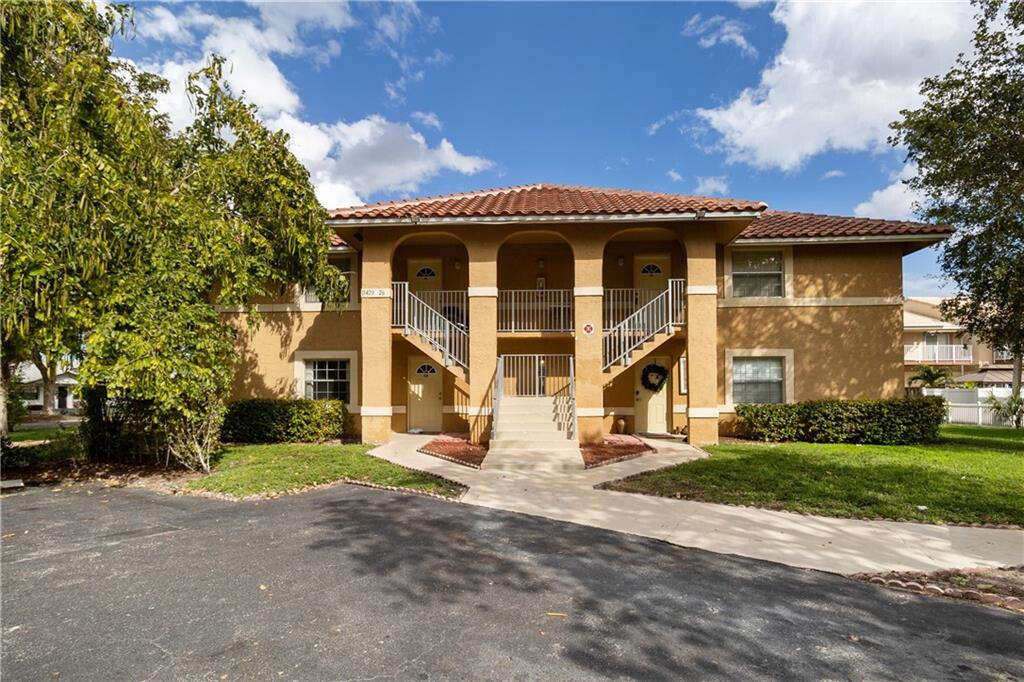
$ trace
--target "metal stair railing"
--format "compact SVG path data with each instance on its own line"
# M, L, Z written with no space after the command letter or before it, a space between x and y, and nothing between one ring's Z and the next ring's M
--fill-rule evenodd
M667 289L626 317L621 322L605 332L603 338L603 370L619 362L628 365L632 352L654 337L658 333L672 333L674 325L684 324L684 279L671 279Z
M462 326L454 323L411 291L406 282L394 282L393 287L393 325L402 327L406 336L415 333L432 348L440 353L445 366L456 364L468 370L468 333Z

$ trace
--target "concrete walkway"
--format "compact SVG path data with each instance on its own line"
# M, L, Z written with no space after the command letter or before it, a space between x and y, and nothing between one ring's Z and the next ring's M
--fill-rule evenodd
M657 451L639 458L589 470L524 473L476 470L417 452L433 436L425 435L393 434L391 442L372 450L370 454L413 469L433 473L470 487L462 499L463 503L516 512L663 540L670 543L842 574L896 570L930 570L978 566L1014 565L1024 563L1024 531L829 518L593 489L600 483L708 456L702 451L674 440L647 440Z

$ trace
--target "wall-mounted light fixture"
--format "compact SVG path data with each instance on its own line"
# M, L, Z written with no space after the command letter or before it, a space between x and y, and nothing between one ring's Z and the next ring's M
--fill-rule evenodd
M539 270L543 270L545 267L545 259L543 258L538 258L537 262L537 266Z
M455 261L454 262L454 267L456 270L460 270L461 268L461 261L457 260Z
M619 267L623 267L625 263L625 260L623 256L619 256L617 260L617 263Z

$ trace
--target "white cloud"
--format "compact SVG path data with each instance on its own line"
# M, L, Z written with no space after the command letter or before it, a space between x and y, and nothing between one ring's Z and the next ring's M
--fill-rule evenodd
M683 35L689 37L698 37L698 44L704 48L709 48L719 44L730 44L738 48L744 56L753 57L757 55L757 50L746 38L745 33L749 27L742 22L719 15L715 15L706 19L698 12L691 17L682 30Z
M445 52L438 48L435 48L434 52L424 60L429 64L441 66L449 63L454 59L454 55Z
M710 177L697 176L697 184L693 192L698 195L715 195L713 194L723 195L730 191L725 176L708 176Z
M438 130L442 130L442 123L436 114L432 112L427 112L413 111L410 116L415 120L418 121L423 125Z
M958 52L968 49L972 26L972 7L966 3L848 3L777 3L771 17L787 29L787 39L772 64L762 72L759 85L743 90L731 103L715 109L698 109L697 114L718 132L731 161L740 161L762 168L795 169L811 156L827 150L873 151L887 148L888 124L898 116L899 110L919 104L918 83L926 76L944 72L952 64Z
M841 170L837 169L832 169L825 172L821 177L821 179L829 179L840 178L845 176L845 172Z
M672 182L679 182L683 180L683 176L674 169L669 169L666 174Z
M170 91L158 97L158 108L168 114L177 130L187 126L194 116L184 90L188 74L206 64L212 52L226 57L224 78L236 93L244 92L247 99L257 105L260 117L273 129L289 133L289 148L309 171L320 201L330 207L358 204L371 195L382 191L415 192L423 183L445 170L471 175L494 166L485 157L463 154L446 138L431 148L421 133L405 123L391 121L376 113L354 121L314 122L303 119L301 95L275 64L276 55L308 58L316 65L340 53L341 43L334 38L321 37L319 42L306 35L307 28L319 28L329 35L352 27L355 23L344 3L259 3L257 17L219 17L187 7L170 20L162 14L148 9L139 20L139 32L156 39L188 45L171 60L139 64L140 68L157 73L170 80ZM416 22L433 27L433 23L419 15L417 7L389 7L385 21L375 24L375 35L401 42ZM406 82L422 79L422 72L412 68L415 60L390 51L404 72L402 77ZM440 131L441 121L431 112L417 112L412 118Z
M361 203L361 199L380 191L416 192L421 184L445 169L469 175L491 168L494 164L484 157L462 154L445 138L432 148L422 135L407 124L390 121L377 114L349 123L341 121L330 124L312 124L286 114L268 123L273 127L288 132L291 137L290 149L309 170L317 190L318 197L326 206L336 207Z
M141 38L180 43L190 43L194 41L194 37L188 27L186 22L181 20L165 6L157 5L156 6L144 8L137 16L136 34Z
M672 112L653 122L647 126L646 131L649 136L653 136L664 126L677 120L681 117L686 114L686 110L681 109Z
M912 177L916 174L916 170L911 166L905 166L899 174L892 178L892 182L885 187L872 193L869 199L856 205L854 209L854 215L861 217L868 217L901 220L915 220L914 207L915 202L919 201L919 196L908 188L903 181Z

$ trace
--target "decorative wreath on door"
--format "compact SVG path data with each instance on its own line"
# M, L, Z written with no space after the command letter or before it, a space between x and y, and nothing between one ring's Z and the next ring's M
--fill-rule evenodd
M668 378L669 370L655 363L651 363L643 367L641 374L641 382L644 388L652 392L656 392L660 390Z

